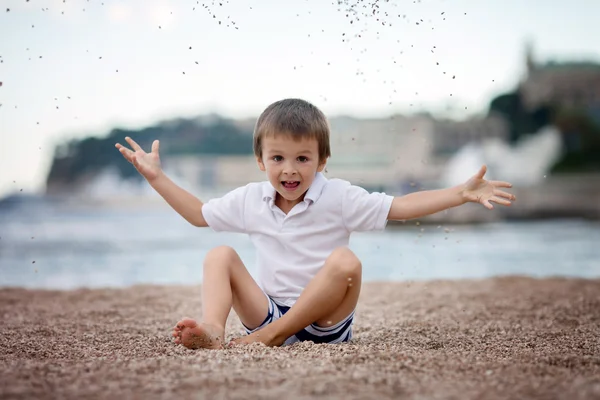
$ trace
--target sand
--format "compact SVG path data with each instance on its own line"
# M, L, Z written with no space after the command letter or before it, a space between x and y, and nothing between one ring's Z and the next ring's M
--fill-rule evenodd
M0 289L0 399L162 398L195 399L381 399L396 398L419 399L512 399L541 398L570 400L600 398L600 280L536 279L509 277L477 281L445 281L410 283L369 283L364 285L356 315L355 338L351 344L323 345L303 343L281 348L270 348L260 345L216 351L188 350L171 342L171 327L183 316L199 317L200 304L199 287L159 286L140 286L124 289L54 291ZM242 329L233 312L228 327L228 338L236 336Z

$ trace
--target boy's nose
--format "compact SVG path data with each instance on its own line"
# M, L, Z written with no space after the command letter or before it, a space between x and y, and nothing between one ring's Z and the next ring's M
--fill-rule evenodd
M296 169L292 166L290 165L286 165L283 170L283 174L287 176L295 176L297 173Z
M284 171L283 174L284 176L289 177L295 177L297 174L297 172L293 170L288 170L290 171Z

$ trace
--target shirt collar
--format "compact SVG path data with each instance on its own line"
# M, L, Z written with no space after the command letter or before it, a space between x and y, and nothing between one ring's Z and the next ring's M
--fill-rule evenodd
M311 185L305 195L304 200L305 201L313 203L318 200L328 180L321 172L317 172L313 181ZM272 202L275 200L276 193L275 189L269 181L266 181L263 186L263 190L262 195L263 201Z

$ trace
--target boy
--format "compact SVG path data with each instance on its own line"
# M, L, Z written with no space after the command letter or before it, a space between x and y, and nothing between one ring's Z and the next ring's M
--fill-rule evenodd
M383 230L388 220L407 220L421 217L469 202L478 202L489 209L493 208L491 202L509 206L516 197L499 189L511 187L510 183L484 180L485 166L466 183L452 188L419 192L400 197L394 197L381 193L372 193L341 179L326 179L322 173L330 154L328 120L316 106L299 99L284 99L268 106L257 120L254 135L254 152L260 169L266 173L268 181L251 183L204 203L172 182L161 170L158 141L153 141L151 153L146 153L131 138L125 138L133 150L116 143L117 148L174 210L194 226L248 234L256 247L258 266L258 284L249 274L235 250L225 246L212 249L204 260L202 294L202 322L184 317L173 329L175 342L189 348L223 348L226 321L232 306L249 335L234 340L231 344L261 342L268 346L279 346L309 339L316 343L337 343L349 341L352 337L353 318L361 287L361 262L348 247L350 233L357 231Z

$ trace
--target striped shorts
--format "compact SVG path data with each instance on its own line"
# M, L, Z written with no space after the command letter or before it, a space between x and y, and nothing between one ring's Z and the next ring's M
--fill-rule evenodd
M290 337L284 342L284 346L303 341L311 341L315 343L327 343L332 344L346 342L352 340L352 330L354 311L340 322L328 327L323 327L312 324L303 329ZM244 326L245 330L249 334L259 330L278 319L288 311L290 307L278 304L271 298L267 296L269 303L269 311L267 316L263 322L258 327L251 329Z

